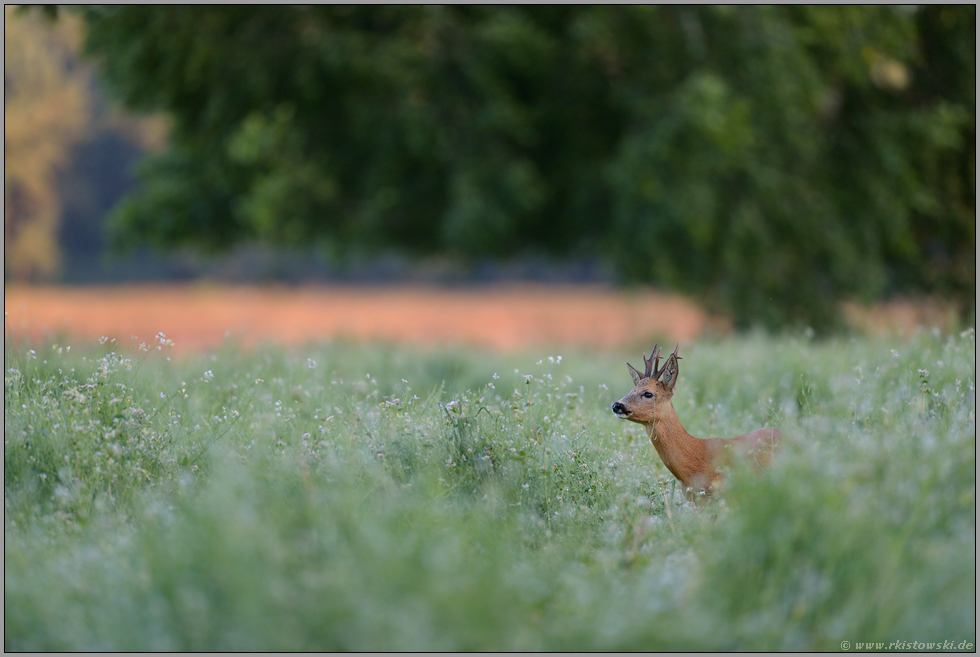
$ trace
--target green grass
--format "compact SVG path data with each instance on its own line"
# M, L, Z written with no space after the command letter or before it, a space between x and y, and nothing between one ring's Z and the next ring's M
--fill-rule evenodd
M624 360L638 361L639 352L513 355L347 344L247 351L230 345L209 356L168 360L166 346L146 352L120 345L5 345L4 405L5 603L4 647L9 650L837 650L843 641L969 641L975 645L975 336L971 331L947 336L925 332L908 341L856 338L826 341L750 336L684 346L675 407L687 430L700 437L736 435L769 423L784 429L785 446L764 477L733 471L726 493L695 508L679 494L639 426L615 419L608 407L631 387Z

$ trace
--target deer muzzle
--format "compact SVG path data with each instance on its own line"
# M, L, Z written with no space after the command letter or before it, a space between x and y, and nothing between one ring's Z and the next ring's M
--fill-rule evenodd
M626 419L632 414L620 400L612 405L612 412L618 417L622 419Z

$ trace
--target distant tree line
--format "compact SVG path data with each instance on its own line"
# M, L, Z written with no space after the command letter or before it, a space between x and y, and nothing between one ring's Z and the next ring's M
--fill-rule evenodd
M14 7L4 7L4 277L24 280L37 279L57 270L61 255L57 239L57 224L62 207L56 190L58 173L68 162L72 148L81 140L90 122L91 108L85 88L88 79L85 71L71 65L80 33L78 20L65 20L54 28L37 15L18 16Z
M110 264L110 259L103 260L103 220L106 213L135 182L129 166L141 153L160 151L166 140L166 118L161 116L132 115L105 100L95 68L80 55L86 26L79 16L62 14L54 6L4 7L4 281L58 281L78 282L81 271L91 280L92 265Z
M626 281L651 282L693 294L745 326L805 323L822 330L835 324L839 300L921 291L959 299L972 310L975 291L975 6L686 7L682 6L313 6L93 6L80 10L87 24L87 50L99 63L108 86L129 108L172 116L170 148L142 163L142 188L116 207L111 224L119 244L191 245L219 249L250 241L309 246L338 259L392 249L466 259L534 254L604 260Z

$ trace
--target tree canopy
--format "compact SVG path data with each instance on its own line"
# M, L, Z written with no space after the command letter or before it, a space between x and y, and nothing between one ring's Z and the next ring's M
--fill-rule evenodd
M56 176L68 163L72 149L83 137L91 121L91 108L86 86L89 81L87 71L73 65L80 38L80 25L77 19L64 20L54 30L36 15L20 15L13 7L5 6L4 12L4 278L28 280L52 273L58 268L60 254L57 242L57 229L60 204L56 189Z
M169 150L143 163L142 189L119 205L112 221L119 242L223 248L244 240L312 246L337 257L386 249L469 258L505 258L530 253L601 260L612 264L624 280L657 283L694 294L745 325L805 322L819 329L833 323L840 298L875 298L886 292L920 290L955 296L972 305L975 285L975 6L884 7L338 6L85 7L88 52L98 59L110 88L132 109L168 112L174 120Z

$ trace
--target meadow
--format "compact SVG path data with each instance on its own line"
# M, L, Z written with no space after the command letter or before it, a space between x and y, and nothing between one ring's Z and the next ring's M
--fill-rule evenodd
M5 341L4 410L5 650L88 650L838 650L848 642L976 642L975 333L920 331L909 339L851 336L829 339L753 334L685 343L674 405L687 430L699 437L736 435L764 425L781 427L786 442L764 476L734 470L722 495L692 504L675 488L640 426L616 419L608 408L632 387L624 362L638 363L645 343L614 350L527 350L506 355L473 349L337 341L302 347L245 347L229 342L207 354L174 355L165 335L148 344Z

